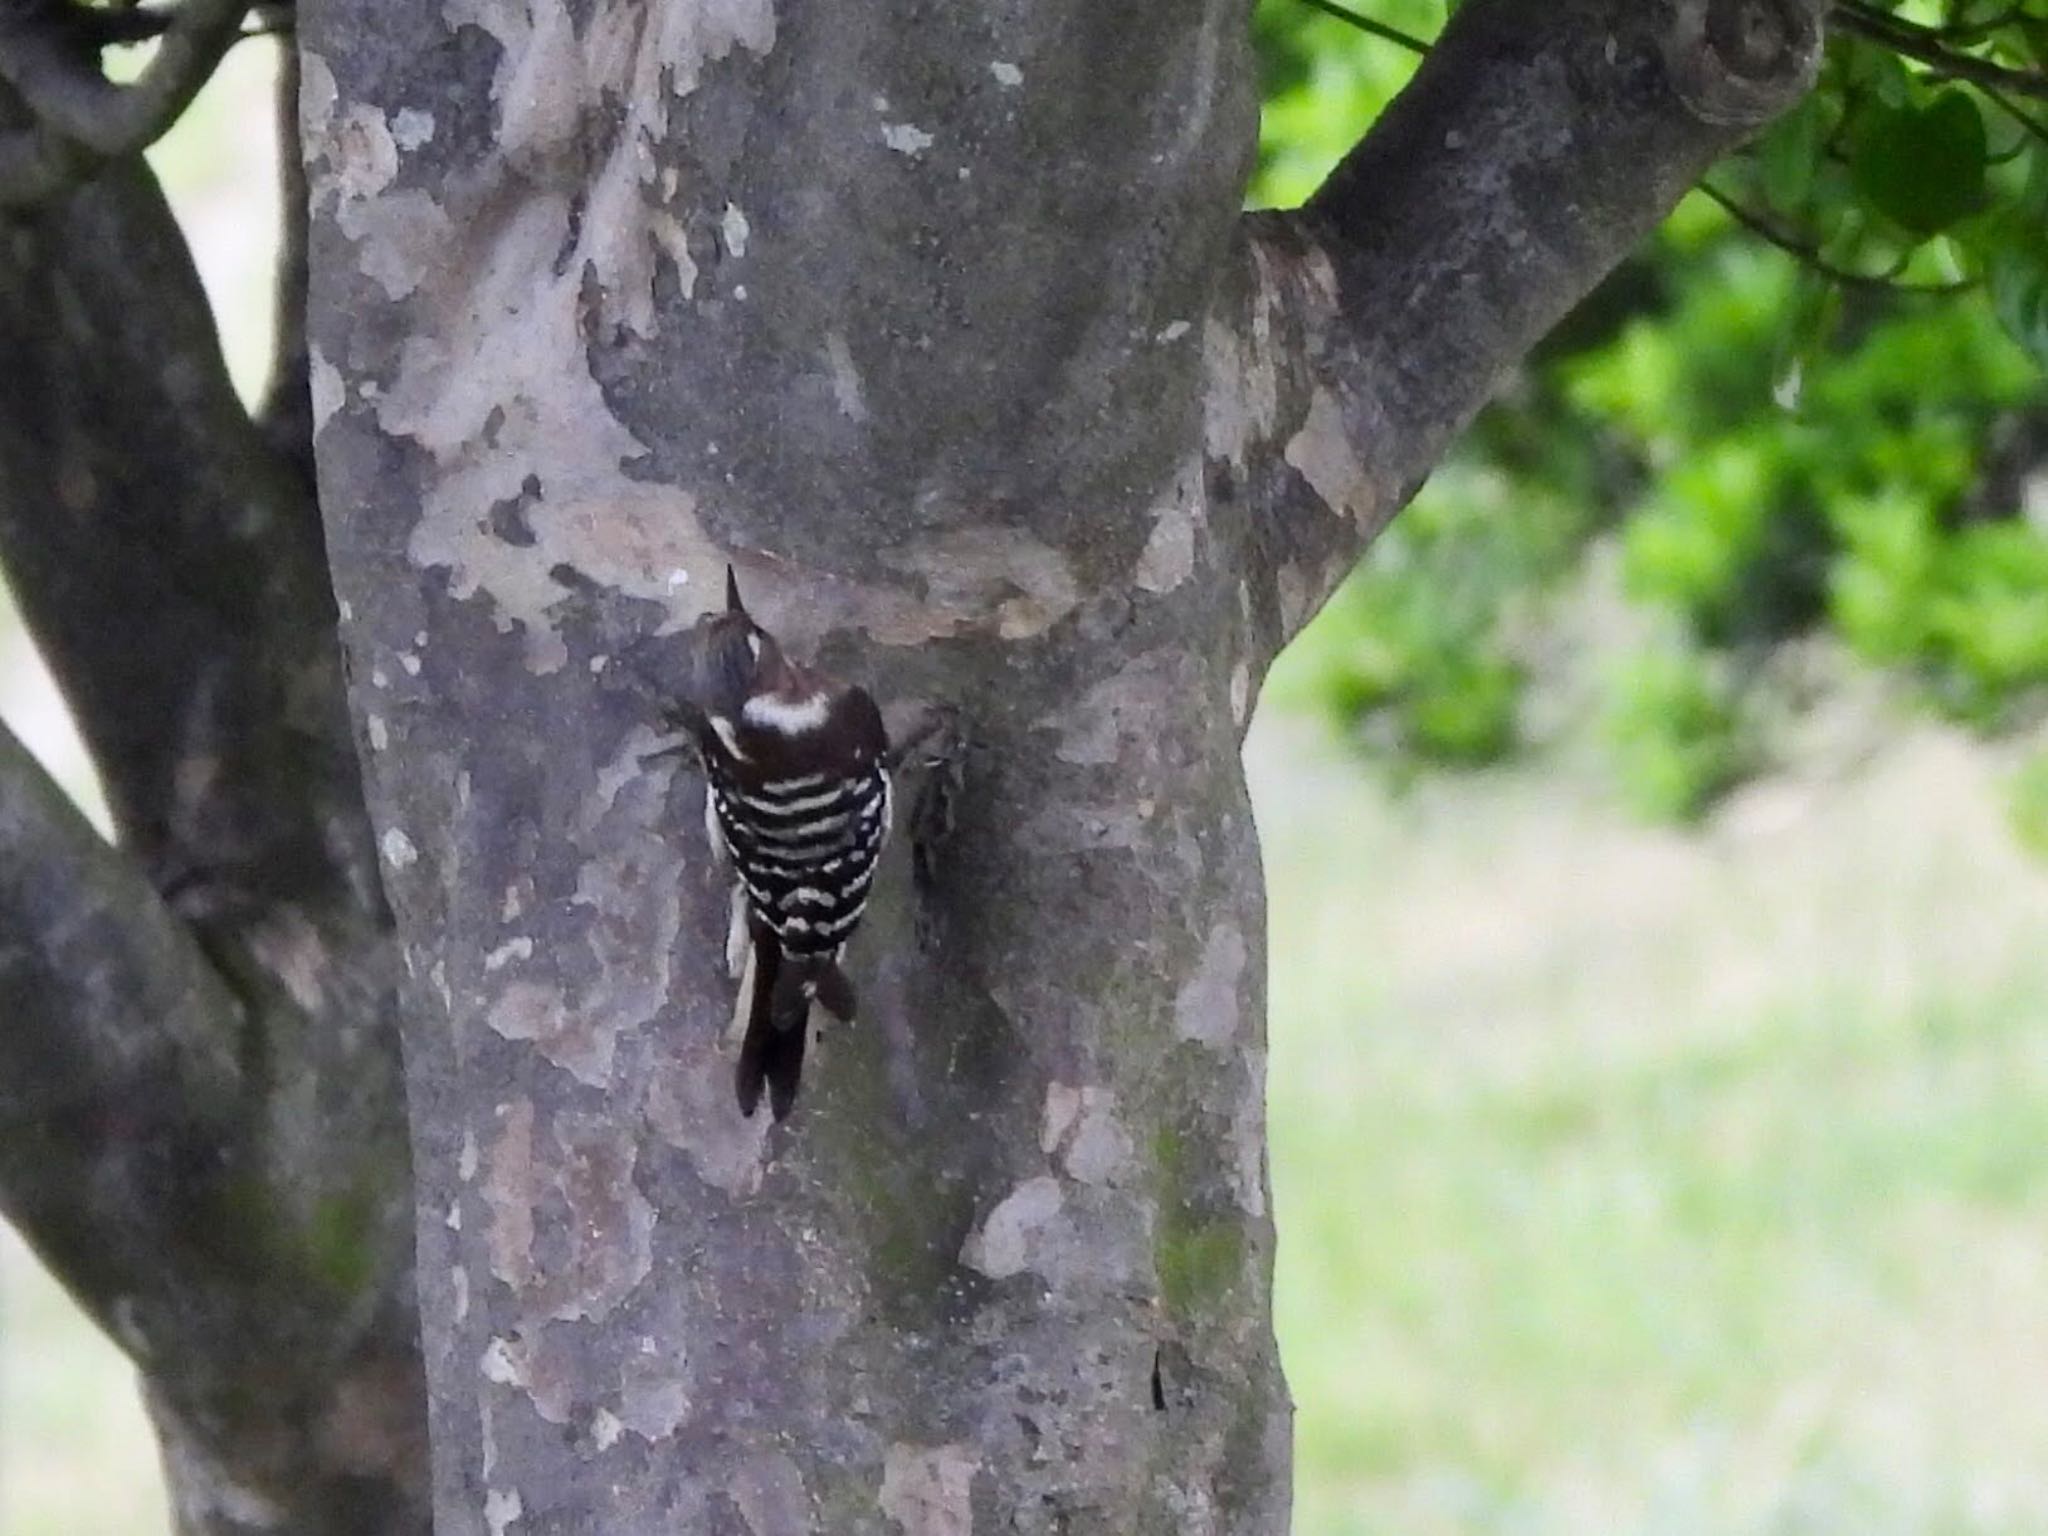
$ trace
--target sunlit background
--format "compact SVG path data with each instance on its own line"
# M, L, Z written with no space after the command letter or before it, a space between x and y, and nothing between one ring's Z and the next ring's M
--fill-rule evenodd
M1720 695L1711 657L1697 685L1721 736L1706 736L1691 682L1627 672L1660 643L1612 503L1572 512L1576 555L1540 623L1528 615L1529 526L1556 529L1564 490L1502 478L1496 458L1453 463L1377 566L1422 580L1348 594L1276 675L1248 750L1272 888L1271 1110L1282 1345L1299 1410L1297 1536L2042 1536L2048 1513L2048 867L2028 853L2013 788L2042 746L2038 729L1969 730L1823 644L1773 653L1780 684L1761 705ZM125 1362L0 1229L0 1532L7 1536L157 1536L166 1529L152 1445ZM245 394L262 384L275 201L268 42L246 43L154 157L186 224ZM1271 86L1262 194L1285 201L1307 191L1409 64L1329 24L1305 73ZM0 715L88 803L89 771L11 610L0 610ZM1674 367L1647 339L1574 377L1575 406L1631 423ZM1676 345L1741 347L1790 268L1750 249L1714 259L1755 272ZM1668 236L1682 253L1726 231L1694 207ZM1442 7L1402 0L1376 12L1423 25ZM2009 384L1991 341L1985 394ZM2013 494L2048 500L2042 465ZM1506 720L1530 749L1505 751ZM1653 725L1628 714L1649 693Z

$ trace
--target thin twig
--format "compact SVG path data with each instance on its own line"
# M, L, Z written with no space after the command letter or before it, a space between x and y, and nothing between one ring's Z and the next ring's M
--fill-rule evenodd
M1980 86L2048 100L2048 75L2019 70L1945 47L1938 32L1896 19L1852 0L1837 0L1832 11L1833 19L1847 30L1933 68L1944 76L1967 81Z
M2022 18L2026 11L2026 0L2016 0L2003 11L1986 20L1973 23L1960 23L1922 29L1952 43L1976 42L2011 25Z
M1979 89L1997 107L2011 118L2029 134L2048 142L2048 125L2026 113L2016 106L1998 89L1980 85Z
M1375 19L1361 14L1331 0L1300 0L1309 8L1343 22L1356 29L1401 47L1419 56L1428 55L1431 46L1428 42Z
M1832 263L1816 247L1786 234L1769 221L1704 180L1697 184L1697 190L1719 206L1745 230L1791 255L1818 274L1840 284L1861 289L1921 297L1949 296L1977 287L1974 279L1935 283L1903 282L1891 276L1858 272Z

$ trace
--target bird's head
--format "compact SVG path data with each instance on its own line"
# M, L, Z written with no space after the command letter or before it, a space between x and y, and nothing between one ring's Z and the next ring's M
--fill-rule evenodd
M743 604L733 569L728 565L725 610L700 618L696 625L691 688L693 700L709 717L736 720L750 697L775 691L781 684L789 668L775 639L756 623Z

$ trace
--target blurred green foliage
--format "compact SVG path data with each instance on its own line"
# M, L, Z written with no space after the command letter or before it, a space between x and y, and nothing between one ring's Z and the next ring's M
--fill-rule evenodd
M2007 89L1996 69L2048 81L2048 0L1929 0L1890 7L1839 6L1820 85L1800 107L1720 167L1528 362L1300 643L1272 695L1327 711L1405 764L1485 764L1557 731L1600 740L1629 803L1656 817L1688 817L1770 758L1759 680L1783 643L1818 633L1902 680L1931 708L1990 731L2033 718L2048 676L2048 395L2048 106ZM1267 102L1255 202L1284 205L1304 198L1417 65L1412 53L1293 0L1265 0L1258 15ZM1444 0L1356 0L1374 19L1427 39L1444 24ZM1559 668L1583 672L1575 710L1532 711L1531 692ZM1601 633L1564 618L1612 597Z

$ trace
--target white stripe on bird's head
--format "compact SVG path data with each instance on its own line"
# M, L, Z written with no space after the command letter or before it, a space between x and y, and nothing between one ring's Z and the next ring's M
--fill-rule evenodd
M747 699L742 710L743 719L750 725L785 735L795 735L818 728L824 724L830 712L831 700L829 693L819 692L794 700L771 694L756 695Z

